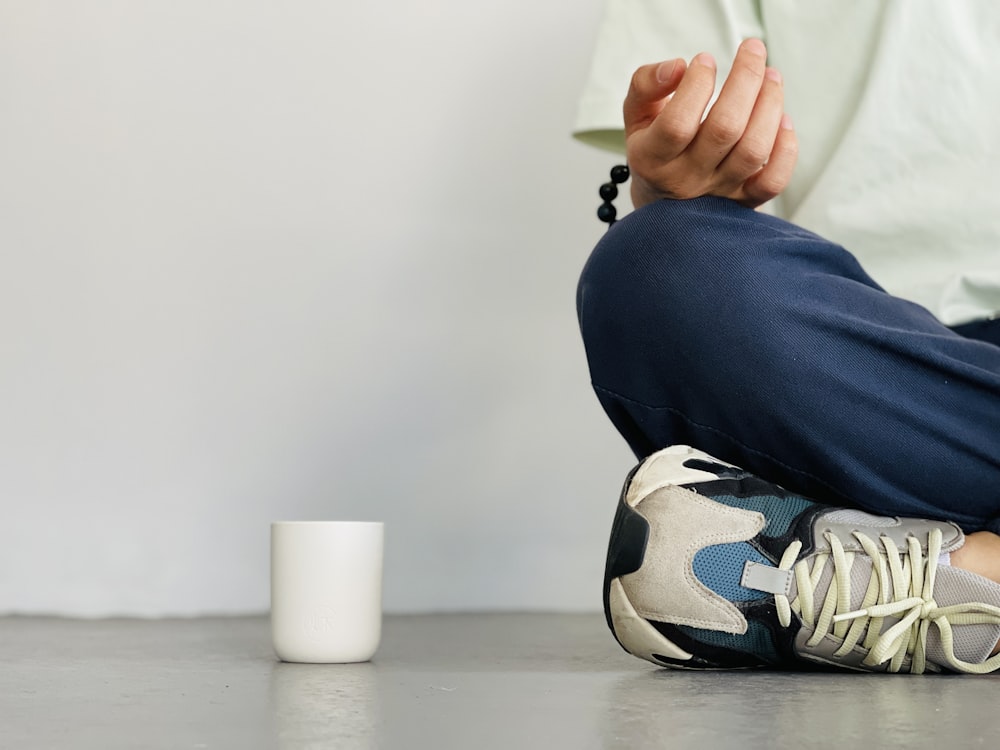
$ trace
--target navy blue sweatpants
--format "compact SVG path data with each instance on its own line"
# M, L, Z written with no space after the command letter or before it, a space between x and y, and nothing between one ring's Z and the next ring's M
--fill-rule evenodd
M688 444L811 498L832 504L858 506L875 513L949 519L969 530L987 528L1000 533L1000 321L949 330L924 308L885 293L847 250L800 228L723 199L704 198L690 201L660 201L631 214L608 231L587 262L579 284L577 307L594 389L611 420L639 458L671 444Z

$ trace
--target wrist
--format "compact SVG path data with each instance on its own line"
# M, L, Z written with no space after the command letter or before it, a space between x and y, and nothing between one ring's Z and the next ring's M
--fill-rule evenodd
M633 173L630 189L631 200L635 209L639 209L645 206L667 197L665 194L655 188L647 181Z

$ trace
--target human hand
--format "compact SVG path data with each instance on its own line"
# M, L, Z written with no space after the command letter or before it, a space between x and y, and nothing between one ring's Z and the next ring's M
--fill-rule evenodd
M688 67L681 59L641 67L634 73L624 108L627 159L632 176L631 195L636 209L661 198L687 199L707 195L726 197L753 208L780 194L788 184L797 159L797 139L789 116L783 113L783 91L781 75L775 69L766 67L766 49L760 40L752 39L742 42L729 75L715 104L702 122L706 108L715 89L716 66L713 57L705 52L696 56Z

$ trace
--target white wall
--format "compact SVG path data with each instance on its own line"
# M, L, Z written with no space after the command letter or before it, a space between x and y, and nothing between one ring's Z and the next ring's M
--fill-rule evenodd
M266 610L268 522L275 519L384 519L387 524L386 608L395 612L452 609L598 609L606 534L630 456L591 394L575 318L574 293L579 270L603 227L594 218L597 188L615 158L575 144L568 135L600 13L601 0L390 0L378 3L307 0L0 0L0 612L175 614Z

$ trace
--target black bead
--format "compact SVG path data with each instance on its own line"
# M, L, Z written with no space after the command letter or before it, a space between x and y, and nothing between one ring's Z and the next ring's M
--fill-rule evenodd
M616 218L616 208L610 203L604 203L598 208L597 213L598 218L603 222L609 223L609 224L614 222Z
M602 184L599 190L600 197L605 201L611 201L618 196L618 187L612 182Z
M626 165L616 165L610 170L610 175L612 182L620 184L628 180L630 174L629 169Z

